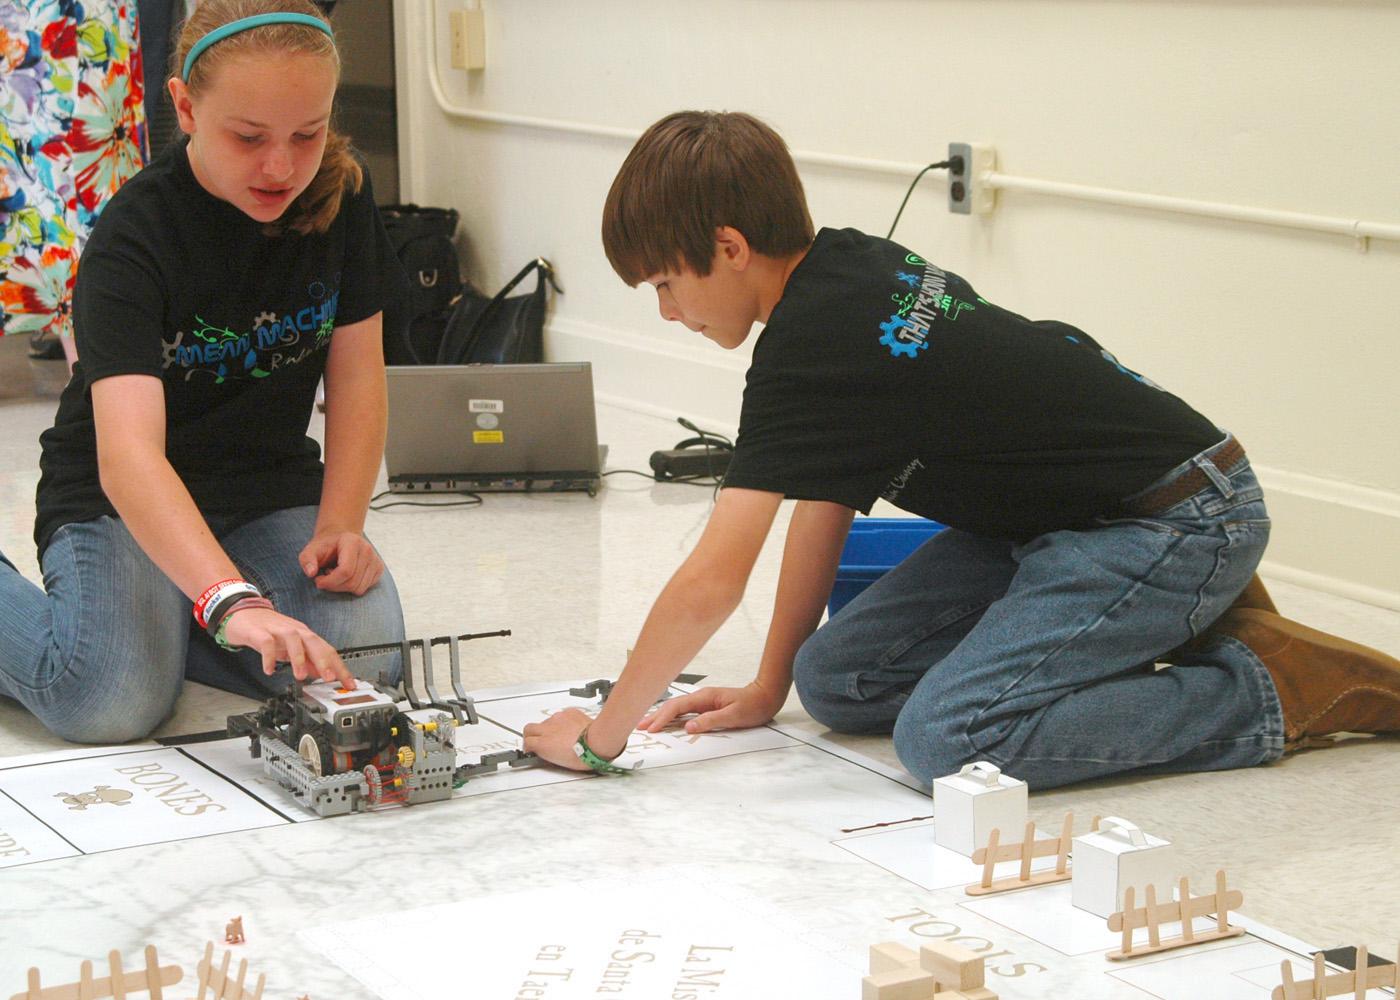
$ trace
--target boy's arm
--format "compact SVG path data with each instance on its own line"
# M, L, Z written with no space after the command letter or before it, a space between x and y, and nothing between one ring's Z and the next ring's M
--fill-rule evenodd
M792 665L798 649L817 628L830 596L840 557L855 512L851 508L831 502L799 501L796 506L789 527L776 595L774 611L760 665L757 684L778 693L778 707L785 701L792 678Z
M792 667L797 651L818 626L827 603L854 511L837 503L800 500L796 506L788 530L772 618L756 679L744 688L707 688L667 701L642 721L641 729L657 733L682 714L701 713L684 725L687 733L705 732L717 728L743 728L767 723L780 711L788 696L792 678Z
M567 710L524 728L524 749L562 766L582 768L573 748L580 731L589 724L589 746L597 753L609 758L621 752L638 721L736 608L783 496L779 494L735 488L723 489L696 547L663 589L648 615L629 661L597 719L591 723L579 710Z
M786 700L792 677L792 665L799 648L817 628L830 597L841 554L855 513L851 508L831 502L801 501L796 505L789 528L771 622L756 683L776 698L775 714ZM687 731L705 731L711 725L703 725Z

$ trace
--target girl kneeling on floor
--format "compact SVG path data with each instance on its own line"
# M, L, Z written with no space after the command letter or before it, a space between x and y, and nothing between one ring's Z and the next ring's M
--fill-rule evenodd
M176 49L169 89L186 140L173 145L114 195L85 249L75 293L74 324L80 360L60 402L54 426L43 434L36 532L45 590L25 579L0 555L0 693L20 701L57 735L79 742L117 742L146 736L171 713L185 677L256 697L288 683L275 664L288 661L296 678L353 680L335 648L403 639L398 591L362 528L382 453L387 415L380 317L397 263L376 210L368 178L329 122L340 68L330 24L305 0L204 0L187 20ZM322 376L326 390L325 462L306 432ZM356 661L365 676L400 670L397 654Z

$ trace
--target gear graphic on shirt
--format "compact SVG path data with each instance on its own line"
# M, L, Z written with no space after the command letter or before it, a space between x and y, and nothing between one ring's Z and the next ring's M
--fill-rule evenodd
M173 341L162 340L163 357L162 362L162 369L168 369L177 362L178 352L183 343L185 332L177 330Z
M880 343L888 348L892 356L897 357L903 356L912 358L917 356L919 351L927 348L927 342L903 342L895 339L893 333L888 333L880 338Z
M265 377L271 372L262 370L259 366L259 359L256 347L250 344L250 350L243 360L244 371L255 378ZM254 317L252 331L254 335L261 328L266 327L271 330L277 326L279 316L274 312L265 310ZM261 343L261 338L256 338L256 342Z
M891 356L896 357L904 356L912 358L917 357L919 351L927 348L927 341L901 341L896 338L896 331L914 325L896 314L890 317L889 321L879 324L884 333L879 342L890 350Z
M256 335L261 328L267 328L269 335L276 330L279 318L275 312L266 310L254 316L251 330L253 345L275 346L275 340L270 344L264 344L264 338Z

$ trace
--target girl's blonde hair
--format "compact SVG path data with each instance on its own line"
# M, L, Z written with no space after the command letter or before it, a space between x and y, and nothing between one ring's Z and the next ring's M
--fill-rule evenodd
M288 208L287 213L266 228L275 234L289 229L299 233L326 232L339 213L344 194L358 192L363 182L363 171L351 152L348 138L328 125L326 143L319 169L309 185ZM208 85L220 64L240 54L297 52L329 58L334 64L338 80L341 62L332 37L308 24L274 23L251 28L218 41L197 57L185 84L193 95ZM235 20L268 13L302 13L330 22L310 0L202 0L185 22L172 55L171 74L177 77L191 48L208 33Z

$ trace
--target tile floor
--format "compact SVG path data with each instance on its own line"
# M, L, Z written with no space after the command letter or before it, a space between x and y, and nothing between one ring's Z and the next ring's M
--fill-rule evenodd
M402 506L369 515L368 531L386 558L401 590L410 637L510 628L514 636L467 647L468 686L478 688L618 671L654 595L700 535L712 500L709 490L616 474L596 499L581 495L493 496L478 508L430 510ZM1032 796L1032 814L1043 825L1056 825L1067 808L1084 818L1096 813L1126 816L1176 843L1195 884L1223 866L1245 893L1245 914L1320 946L1364 943L1380 955L1393 955L1400 932L1400 879L1392 862L1400 848L1400 744L1380 738L1293 757L1272 767L1236 772L1111 781ZM31 535L39 433L50 424L61 374L31 365L30 384L9 350L9 374L0 380L0 550L37 580ZM741 606L691 668L723 684L749 680L760 652L790 506L786 504ZM1282 613L1400 655L1400 614L1280 582L1269 584ZM648 454L689 434L671 422L609 406L599 406L600 439L610 446L609 469L645 469ZM237 697L190 684L162 735L221 728L225 716L250 704ZM0 757L63 746L12 702L0 703ZM832 737L873 757L895 763L888 739ZM821 731L793 699L778 720L814 733Z

